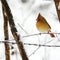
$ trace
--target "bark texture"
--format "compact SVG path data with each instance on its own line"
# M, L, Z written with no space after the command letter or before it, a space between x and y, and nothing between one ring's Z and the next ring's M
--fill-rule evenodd
M17 33L17 30L14 23L13 17L11 13L11 11L6 0L1 0L1 2L2 4L5 9L5 11L7 15L9 23L11 30L13 36L15 40L19 50L20 54L22 58L22 60L28 60L28 58L24 49L22 42L21 43L20 38Z
M56 8L59 21L60 23L60 10L58 10L59 2L59 0L54 0Z
M2 5L2 9L4 21L4 36L6 41L10 40L9 39L8 32L8 20L4 9ZM5 43L5 52L6 60L10 60L10 53L9 44L7 43Z

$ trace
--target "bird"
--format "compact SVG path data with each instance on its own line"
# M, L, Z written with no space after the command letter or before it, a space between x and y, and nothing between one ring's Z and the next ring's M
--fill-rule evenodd
M50 34L51 37L55 37L56 36L52 33L51 32L51 27L50 26L44 17L39 13L37 18L36 21L36 27L38 30L38 31L42 32L46 32Z

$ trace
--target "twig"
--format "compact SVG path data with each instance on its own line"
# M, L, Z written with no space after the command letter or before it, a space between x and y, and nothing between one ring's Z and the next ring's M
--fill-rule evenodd
M22 38L33 36L44 34L51 34L49 33L36 33L38 34L34 34L23 36ZM52 33L55 34L60 34L60 33Z
M60 45L50 45L40 44L36 44L26 43L22 43L25 45L35 46L39 46L39 47L43 46L44 47L60 47ZM8 42L2 41L0 41L0 43L7 43L14 44L18 44L14 42L10 42L6 41Z
M19 27L27 34L28 34L26 30L18 23Z
M0 43L5 43L3 44L7 43L12 44L17 44L14 42L4 41L0 41Z
M39 46L48 47L60 47L60 45L48 45L40 44L36 44L24 43L24 45L28 45L37 46L41 47Z
M60 21L60 10L58 10L59 2L59 0L54 0L56 8L56 10L58 15L59 23Z
M38 47L35 51L34 49L34 53L33 51L29 56L29 57L33 55L40 47L39 45Z

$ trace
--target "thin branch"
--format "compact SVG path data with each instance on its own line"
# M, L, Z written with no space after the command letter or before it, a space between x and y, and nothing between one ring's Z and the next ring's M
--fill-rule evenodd
M24 43L24 45L26 45L37 46L42 47L40 46L47 47L60 47L60 45L48 45L40 44L36 44Z
M18 23L19 27L27 34L29 33Z
M33 55L40 47L39 45L38 47L35 51L34 49L34 53L33 51L29 56L29 57Z
M25 45L36 46L42 47L40 46L47 47L60 47L60 45L50 45L40 44L36 44L26 43L22 43ZM4 41L0 41L0 43L8 43L12 44L16 44L18 43L12 42Z
M51 34L49 33L36 33L38 34L34 34L23 36L21 37L23 38L33 36L44 34ZM60 33L51 33L54 34L60 34Z
M16 44L16 42L12 42L6 41L0 41L0 43L4 43L5 45L5 43L12 44Z

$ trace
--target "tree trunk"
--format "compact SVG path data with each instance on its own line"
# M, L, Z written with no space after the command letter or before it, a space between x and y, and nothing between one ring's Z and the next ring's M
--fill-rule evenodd
M54 0L57 12L59 21L60 23L60 10L58 10L59 2L59 0Z
M4 20L4 31L5 41L8 41L9 37L8 36L8 22L7 17L4 10L3 5L2 7L3 14ZM10 48L9 50L9 44L7 43L5 43L5 52L6 60L10 60L10 50L9 52Z
M17 44L20 54L22 58L22 60L28 60L28 58L24 49L23 45L21 41L19 41L20 39L17 33L17 30L14 23L13 17L11 13L10 9L6 1L7 0L1 0L3 6L4 6L7 16L8 17L11 30L13 36Z

